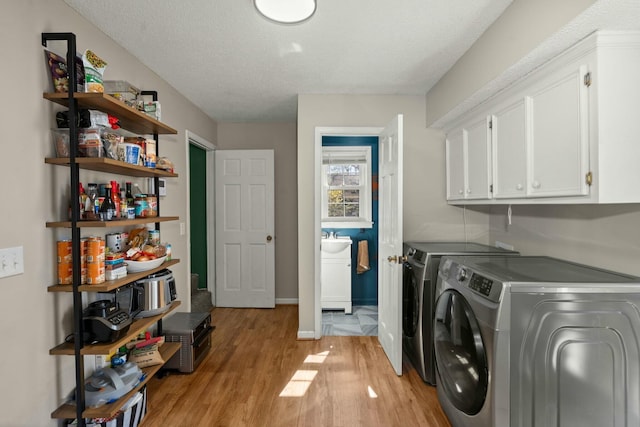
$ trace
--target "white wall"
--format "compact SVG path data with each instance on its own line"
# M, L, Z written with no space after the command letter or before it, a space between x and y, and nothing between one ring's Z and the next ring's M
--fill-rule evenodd
M53 154L49 131L55 124L55 106L42 98L42 93L51 90L41 43L41 32L72 32L76 34L79 52L90 48L107 61L106 78L126 80L143 89L157 90L162 104L163 121L179 131L178 135L161 136L159 150L174 161L179 178L167 180L167 196L162 202L162 214L178 216L187 223L187 178L185 128L213 142L216 138L216 124L151 71L80 17L61 0L16 0L3 2L0 18L0 37L4 59L0 72L0 90L3 95L4 105L0 119L3 130L0 198L2 202L2 220L0 224L0 247L24 246L25 271L23 275L0 279L3 303L0 314L5 350L0 353L0 426L52 426L58 423L49 416L74 386L73 356L49 356L49 349L62 342L71 331L71 295L47 293L47 288L56 279L55 240L69 235L67 230L45 229L45 221L60 220L67 205L69 169L44 164L44 158ZM183 261L172 268L177 281L179 298L185 300L181 310L188 310L189 270L187 237L179 235L179 222L162 224L162 239L172 243L174 255ZM81 174L81 181L85 184L90 177L105 180L105 175ZM64 54L66 50L62 43L50 45L52 49ZM93 235L105 235L105 229L86 230ZM126 177L114 177L123 182Z
M449 206L445 203L444 135L440 131L427 129L424 122L425 112L424 96L333 95L317 95L305 94L298 97L298 235L299 331L310 332L314 330L314 282L317 269L313 245L315 234L321 231L314 228L314 139L316 127L385 127L395 115L400 113L404 115L404 240L432 240L447 239L462 240L466 237L463 222L463 209ZM488 215L481 210L466 210L467 228L466 233L468 240L488 242Z
M515 0L485 32L427 94L427 125L430 125L485 86L490 85L501 73L528 54L579 14L593 4L596 0Z
M275 289L276 303L294 303L298 300L297 229L298 218L297 213L296 150L296 123L218 123L218 149L274 149L275 181Z

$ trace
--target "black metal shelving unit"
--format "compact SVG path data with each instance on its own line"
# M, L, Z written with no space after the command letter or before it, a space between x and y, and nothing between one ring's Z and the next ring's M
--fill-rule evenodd
M71 227L73 267L72 273L73 281L73 314L74 344L75 365L76 403L77 408L76 415L79 427L84 427L85 423L82 415L85 408L84 377L84 359L81 355L84 334L82 318L82 296L78 289L81 282L81 265L80 261L81 251L80 247L81 241L81 234L77 224L80 219L79 207L77 203L72 203L71 216ZM49 41L66 41L67 45L66 63L68 64L68 98L70 143L69 152L69 163L71 184L71 200L79 200L79 167L76 161L76 157L78 145L78 136L76 119L78 108L77 100L73 97L77 87L76 52L76 38L74 33L42 33L42 45L46 47Z
M41 40L45 48L52 41L65 41L67 46L66 58L68 75L68 90L67 94L57 93L44 93L44 98L67 107L69 111L69 158L57 158L45 159L45 163L69 167L70 172L71 200L79 200L80 169L126 174L132 176L153 178L159 216L155 221L155 229L160 230L160 222L177 220L177 217L160 217L159 177L177 177L176 173L152 170L107 159L90 159L77 157L78 141L78 127L75 119L80 106L89 106L95 109L120 112L123 128L139 133L153 134L156 145L156 154L159 154L159 133L176 135L177 131L107 95L82 93L76 93L78 78L76 68L76 38L74 33L64 33L42 33ZM47 223L47 227L71 228L72 250L73 284L69 286L49 286L49 292L71 292L73 296L73 344L62 344L51 350L50 354L72 354L75 359L75 405L64 404L52 413L52 418L67 419L73 417L73 411L79 427L86 427L86 418L99 417L105 414L114 414L123 402L118 402L103 410L87 409L85 399L84 354L109 354L109 345L102 345L87 349L83 341L84 332L82 316L82 292L92 291L89 287L81 284L81 227L133 225L141 222L137 219L133 220L115 221L111 224L95 224L95 221L81 221L78 203L72 203L71 220ZM180 301L174 301L173 307L166 314L139 321L136 328L131 334L154 323L158 326L159 335L162 331L162 317L180 305ZM163 357L166 361L179 350L180 346L164 344ZM96 288L94 292L102 288L116 288L130 281L120 279ZM157 102L157 91L144 91L142 95L149 96ZM160 366L145 371L148 377L154 375ZM179 260L173 259L157 269L176 264Z

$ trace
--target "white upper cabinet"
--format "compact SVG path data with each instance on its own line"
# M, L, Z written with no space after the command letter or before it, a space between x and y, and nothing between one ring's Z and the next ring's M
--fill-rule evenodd
M491 134L493 159L493 195L496 199L525 197L527 193L527 144L526 107L524 97L514 101L495 111L492 117L491 122L492 133Z
M533 197L585 196L590 192L585 180L589 171L588 118L588 85L584 82L588 75L586 64L568 68L563 69L531 87L528 99L530 107L527 121L531 131L528 143L528 184L527 195Z
M467 169L466 186L466 199L486 199L490 198L490 187L491 183L490 170L490 134L487 117L484 117L472 123L467 127L463 129L463 135L465 139Z
M454 204L629 203L640 203L640 32L596 32L453 122L447 128L447 142L448 200ZM449 169L464 172L464 178L457 177L455 192ZM487 126L483 129L479 117L488 117ZM459 179L465 182L460 194ZM451 155L455 144L457 156Z
M465 180L464 147L462 129L449 133L446 140L446 150L447 194L447 200L460 200L464 199L465 189Z
M447 200L485 200L490 198L490 137L487 118L483 117L449 133L446 142L447 170Z

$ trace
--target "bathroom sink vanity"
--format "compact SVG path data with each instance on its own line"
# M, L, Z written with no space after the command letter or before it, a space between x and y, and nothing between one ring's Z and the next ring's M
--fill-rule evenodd
M351 289L351 255L352 241L350 237L346 236L337 236L339 237L325 238L321 238L321 309L344 309L346 314L352 314Z

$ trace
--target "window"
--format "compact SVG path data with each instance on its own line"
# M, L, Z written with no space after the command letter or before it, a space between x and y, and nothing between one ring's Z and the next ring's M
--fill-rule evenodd
M322 228L372 228L371 207L371 147L365 146L323 147L323 159Z

